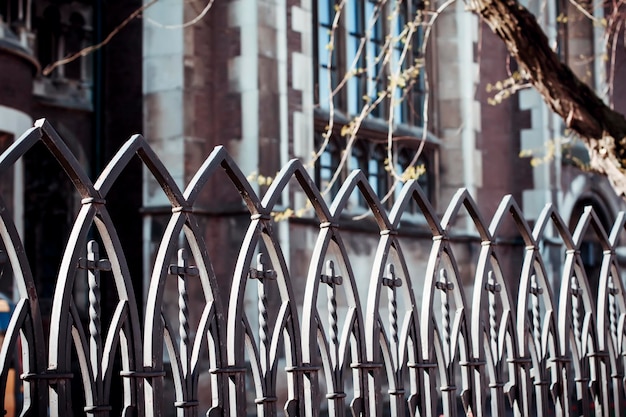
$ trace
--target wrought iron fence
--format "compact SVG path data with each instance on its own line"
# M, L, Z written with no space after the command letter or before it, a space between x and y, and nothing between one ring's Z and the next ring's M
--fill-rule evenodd
M0 395L4 395L12 355L20 349L24 415L67 416L75 414L141 416L179 415L240 416L248 414L301 416L332 415L402 416L473 415L625 415L624 375L626 304L616 253L626 218L622 212L607 235L593 210L586 210L572 234L557 212L548 205L531 229L513 198L505 197L491 222L487 225L467 191L459 190L441 219L437 216L416 182L407 182L391 212L387 213L360 171L351 174L329 207L299 160L285 166L262 199L222 147L215 148L183 192L142 137L132 136L94 183L47 121L40 121L0 156L0 173L5 173L34 143L43 142L69 176L82 200L59 270L49 329L44 328L36 291L25 252L10 212L0 200L0 236L19 296L0 352ZM154 264L142 322L140 312L144 301L135 298L126 260L105 202L109 190L133 156L137 154L168 196L172 210ZM219 286L194 210L196 199L216 170L224 170L250 212L250 221L229 287ZM319 229L306 277L292 277L271 215L286 186L299 187L308 198ZM380 232L368 279L357 283L338 227L351 195L357 188L367 202ZM411 270L404 258L398 231L402 216L413 200L419 207L433 238L425 270ZM481 242L472 286L463 287L449 232L462 209L474 225ZM504 277L496 244L504 223L514 224L523 241L521 268L514 277ZM604 251L596 298L588 282L579 250L586 231L594 230ZM563 242L561 276L549 276L540 250L548 230ZM100 304L101 274L105 274L119 301L108 323L102 323ZM178 317L173 319L164 314L165 283L170 275L178 278ZM80 273L88 275L88 318L81 318L73 289ZM200 282L202 303L198 320L190 320L189 281ZM246 290L256 286L257 308L252 312L245 310ZM168 378L173 381L175 401L163 400ZM112 407L112 390L122 394L120 411ZM83 402L81 411L72 405L71 396ZM81 392L72 389L71 380L80 380ZM103 248L90 239L96 233ZM297 285L302 296L299 300L293 292ZM187 250L179 249L182 234Z

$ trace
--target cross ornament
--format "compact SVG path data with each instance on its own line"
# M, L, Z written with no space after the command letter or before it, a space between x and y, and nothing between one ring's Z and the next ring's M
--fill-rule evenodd
M402 286L402 279L396 277L395 270L393 263L392 265L391 263L387 265L386 272L386 276L382 278L382 285L386 286L390 288L398 287Z
M271 269L266 269L266 264L265 257L263 253L259 253L257 256L257 268L251 268L249 272L249 277L252 279L257 279L261 281L265 279L271 280L275 280L277 278L277 274L275 270Z
M111 271L111 262L107 259L99 259L99 247L96 241L92 240L88 242L87 248L88 258L79 258L78 267L81 269L89 270L94 272L101 271Z
M177 264L173 264L169 265L169 275L177 275L182 278L198 276L199 274L198 268L195 266L190 266L188 260L188 255L184 249L179 249L178 254L178 260Z
M321 282L329 285L330 286L338 285L342 285L343 280L341 276L336 275L334 264L333 260L328 260L326 264L326 274L322 274L320 277Z

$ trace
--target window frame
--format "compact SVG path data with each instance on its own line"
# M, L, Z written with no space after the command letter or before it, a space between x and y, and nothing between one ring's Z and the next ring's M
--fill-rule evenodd
M358 134L346 163L331 191L326 197L327 202L331 202L336 196L340 187L353 169L361 169L379 198L382 199L392 186L394 181L391 173L384 169L384 162L387 156L387 132L367 124ZM424 140L417 130L412 132L399 131L397 137L392 154L394 159L393 166L397 168L396 161L404 154L410 154L412 159L412 151L422 150L417 164L424 162L426 166L426 174L421 181L426 181L426 187L421 187L433 207L437 205L438 195L439 141L429 134ZM346 148L346 139L340 135L342 125L340 123L331 134L327 151L335 153L339 161L342 153ZM350 213L357 214L365 212L368 208L363 197L359 194L358 199L352 199L349 209ZM422 223L418 217L422 217L416 204L412 203L411 208L406 210L405 217L412 222ZM322 145L324 128L321 118L316 118L316 143L316 151ZM321 180L321 157L315 162L315 182L319 189L323 191ZM384 204L385 209L390 210L396 200L403 185L399 183L393 195ZM376 155L380 163L378 173L374 175L369 168L371 161L377 160ZM370 183L375 175L379 182L377 186Z
M331 55L332 65L328 66L321 57L321 53L328 54L328 49L320 42L321 30L331 30L334 13L328 16L328 23L322 20L320 14L324 11L331 11L338 4L335 0L325 0L317 3L317 7L313 7L314 29L313 41L314 77L313 95L315 107L328 112L328 97L322 97L337 87L347 72L352 71L344 86L335 94L333 104L335 112L347 117L359 115L364 105L364 97L371 101L377 100L378 92L387 90L393 63L371 65L371 61L379 54L387 36L397 36L401 31L397 21L393 23L387 22L393 15L395 6L401 8L397 20L402 20L402 26L413 20L413 16L425 7L421 0L410 0L402 1L399 6L394 2L386 2L383 6L382 15L377 18L373 29L378 28L378 35L372 30L354 67L352 65L356 52L369 24L370 14L375 12L380 0L348 0L342 11L334 37L334 42ZM425 84L424 71L420 71L418 78L412 85L409 91L405 90L401 98L400 110L394 114L395 125L423 127L424 118L422 113L425 107ZM413 35L418 37L412 44L413 46L405 58L404 63L410 63L422 58L419 46L423 37L423 29L420 25L419 30ZM389 100L383 100L367 117L371 119L389 120ZM325 79L329 76L323 73L322 67L332 70L330 87ZM376 91L370 91L373 84L381 85ZM373 49L372 45L379 45Z

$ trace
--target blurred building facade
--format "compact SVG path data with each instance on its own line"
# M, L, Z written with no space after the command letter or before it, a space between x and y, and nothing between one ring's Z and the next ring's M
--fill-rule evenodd
M328 54L329 33L336 9L334 1L282 0L189 1L159 0L126 26L102 48L43 75L41 71L54 62L102 40L143 4L137 1L2 0L0 4L0 142L3 149L41 117L47 117L94 179L130 134L142 132L181 188L188 183L215 145L224 145L246 175L250 175L261 194L267 187L266 178L272 178L289 159L300 158L307 163L320 148L332 112L335 125L330 143L309 172L321 188L328 184L345 147L340 133L356 113L372 82L372 69L350 79L331 105L326 98L346 70L378 1L348 0L338 26L333 54ZM425 168L419 180L438 213L443 213L455 190L464 186L475 197L488 223L503 195L512 194L530 220L535 220L546 203L556 204L566 221L573 225L585 205L593 205L602 219L612 219L623 206L605 180L579 169L575 161L585 155L575 143L564 143L563 124L530 88L493 106L494 87L508 78L515 65L508 61L505 47L458 2L448 6L437 19L425 57L417 50L409 51L415 59L425 59L429 78L420 78L404 102L394 109L395 166L405 170L418 148L422 152L413 165ZM39 148L32 150L2 189L12 195L13 209L44 300L52 297L55 272L79 202L56 164ZM152 259L172 207L140 163L129 168L106 202L116 224L139 293L145 297ZM581 16L571 3L556 0L542 8L538 1L526 5L538 15L552 43L559 41L561 57L584 79L604 93L610 83L615 109L626 113L625 77L609 76L608 61L617 75L626 70L623 37L617 38L617 54L606 61L607 52L603 46L604 28ZM209 249L218 278L229 282L249 216L238 194L218 178L211 182L196 208L212 237ZM382 198L392 181L385 169L388 107L382 106L365 120L338 183L354 168L362 168L376 191ZM281 244L293 277L305 276L319 224L307 213L279 222ZM352 232L346 243L355 275L367 276L379 232L365 213L363 201L356 195L343 227ZM364 45L371 68L376 49L419 9L438 7L409 0L394 12L395 1L382 8L385 19L373 26ZM403 221L401 234L413 243L407 258L416 272L424 265L431 235L418 212ZM464 276L472 282L471 260L480 244L467 216L454 236ZM521 254L522 242L512 226L502 241L502 250ZM303 207L303 194L295 188L284 194L284 209ZM589 268L596 267L598 246L590 236L587 258ZM598 7L589 9L599 22L611 10ZM531 164L524 150L533 150L542 163ZM512 272L520 257L510 256ZM50 189L49 179L57 177L56 185Z

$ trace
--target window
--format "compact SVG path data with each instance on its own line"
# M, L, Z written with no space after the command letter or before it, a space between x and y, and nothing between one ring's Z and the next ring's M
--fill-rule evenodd
M425 78L423 68L419 71L405 89L396 87L393 93L398 104L394 107L395 112L394 117L397 123L410 124L416 126L423 126L423 119L425 88ZM412 65L423 61L421 49L424 38L423 28L419 25L414 32L412 41L405 50L406 42L399 41L394 44L392 67L392 73L399 71L410 71ZM397 39L402 39L415 14L421 12L424 3L414 2L410 5L406 2L401 2L398 7L394 21L393 36Z
M429 139L418 161L413 161L417 149L412 143L422 143L416 139L422 137L425 81L421 54L423 37L421 15L424 5L423 0L382 1L378 0L320 0L314 9L315 28L314 45L315 100L319 108L315 111L316 141L317 151L322 145L323 134L330 134L329 143L316 164L316 184L324 191L336 173L337 179L326 195L333 199L351 169L361 169L376 195L383 200L395 181L390 168L401 174L406 171L419 181L425 193L430 197L434 189L430 170L436 167L431 162L437 144ZM394 136L415 139L416 142L403 140L394 145L392 161L388 161L387 143L389 114L393 114ZM355 138L351 123L367 104L378 102L360 125ZM347 141L355 139L345 165L337 172ZM351 203L359 211L367 207L365 199L359 194ZM403 184L398 184L393 194L385 203L386 208L391 208ZM331 95L333 108L333 124L328 123ZM324 126L332 125L333 132L326 132ZM410 211L418 211L414 203Z
M341 155L341 151L335 142L331 140L317 160L315 167L315 182L321 192L327 192L331 199L338 193L342 179L340 178L329 187L333 177L339 166ZM318 146L322 146L322 140L318 141Z
M380 199L384 198L386 193L389 188L387 171L385 168L385 164L386 152L383 147L379 146L370 147L370 152L366 174L368 180L374 192Z
M61 1L42 0L32 3L32 49L43 69L58 61L74 54L86 47L93 44L92 34L94 17L93 2L79 1L69 2ZM44 97L50 102L66 106L88 110L92 108L91 86L93 77L93 54L87 54L53 69L46 75L42 74L35 79L34 86L34 94L39 97Z
M329 109L329 97L333 95L333 105L348 118L361 113L365 104L377 102L381 94L386 96L371 109L370 118L388 119L390 109L390 94L394 97L394 118L396 123L420 126L423 118L424 82L423 71L417 68L422 62L420 53L423 36L422 26L417 24L409 37L408 25L420 21L422 3L418 1L383 2L376 0L348 0L342 8L331 0L323 0L317 3L316 14L316 70L315 83L316 101L321 109ZM332 29L336 13L340 13L336 30ZM390 59L384 59L388 53Z
M37 20L37 56L42 67L44 68L58 59L59 59L59 43L61 35L61 15L58 7L54 5L50 5L44 9L43 13Z
M65 39L65 43L66 55L72 55L78 52L85 47L85 38L86 34L85 27L86 22L83 16L80 13L72 12L69 19L69 24L66 30ZM65 65L65 76L70 79L79 80L85 78L81 64L81 60L75 60Z
M432 201L432 193L431 176L432 168L429 163L430 157L423 152L416 156L416 149L404 147L398 151L397 158L395 165L397 173L404 175L407 180L412 179L416 179L419 185L428 199ZM406 211L410 213L416 213L419 211L416 203L413 199ZM397 199L403 187L399 186L395 190L395 195Z
M376 0L366 0L366 15L369 20L373 20L373 24L366 45L366 58L368 79L367 88L368 101L373 103L377 100L379 92L383 92L385 88L384 80L383 61L383 46L385 42L385 36L383 26L384 13L382 13ZM372 110L371 116L376 117L384 117L383 107L382 103ZM353 5L362 4L357 0L349 2Z
M35 12L34 29L36 33L36 40L35 45L37 56L43 68L61 59L76 53L91 43L91 24L84 16L91 16L91 6L84 4L65 4L59 5L55 3L41 2L36 5ZM91 70L90 66L91 62L85 56L62 66L57 67L51 74L51 78L81 81L88 81Z
M348 108L347 110L349 114L355 114L359 113L363 103L363 98L366 94L366 73L364 70L366 66L364 54L361 51L361 42L365 34L365 26L363 9L359 7L352 7L347 12L347 65L353 68L352 75L348 80L347 86L348 94Z
M337 194L341 186L351 171L358 169L362 171L376 196L382 201L396 181L387 164L388 156L386 146L383 141L367 139L369 132L364 132L363 136L358 137L351 149L347 163L339 170L341 156L346 147L345 140L337 135L331 135L329 142L317 161L315 167L315 181L319 189L327 192L328 201L332 200ZM434 204L434 189L433 172L435 168L434 160L436 153L436 146L431 143L427 143L416 158L416 153L419 149L413 145L400 145L393 152L393 166L397 175L404 176L396 186L393 193L384 204L385 208L390 209L399 196L403 185L408 179L416 179L428 199ZM368 205L361 192L355 192L352 202L354 208L366 209ZM414 201L407 210L410 214L419 212L417 205ZM332 187L328 188L331 180L338 171L337 178ZM317 138L317 147L322 146L321 133Z
M317 69L315 79L317 87L317 101L322 108L328 108L331 91L331 87L337 85L339 79L338 75L337 56L334 43L331 36L332 26L335 13L335 4L333 0L319 0L317 4L317 24L316 28L317 32L316 42L317 56Z
M374 192L380 199L384 198L389 186L387 172L385 168L385 164L386 152L384 147L365 142L359 142L352 148L350 170L360 169L366 177ZM362 194L358 193L358 201L357 203L359 207L367 207L367 204Z

